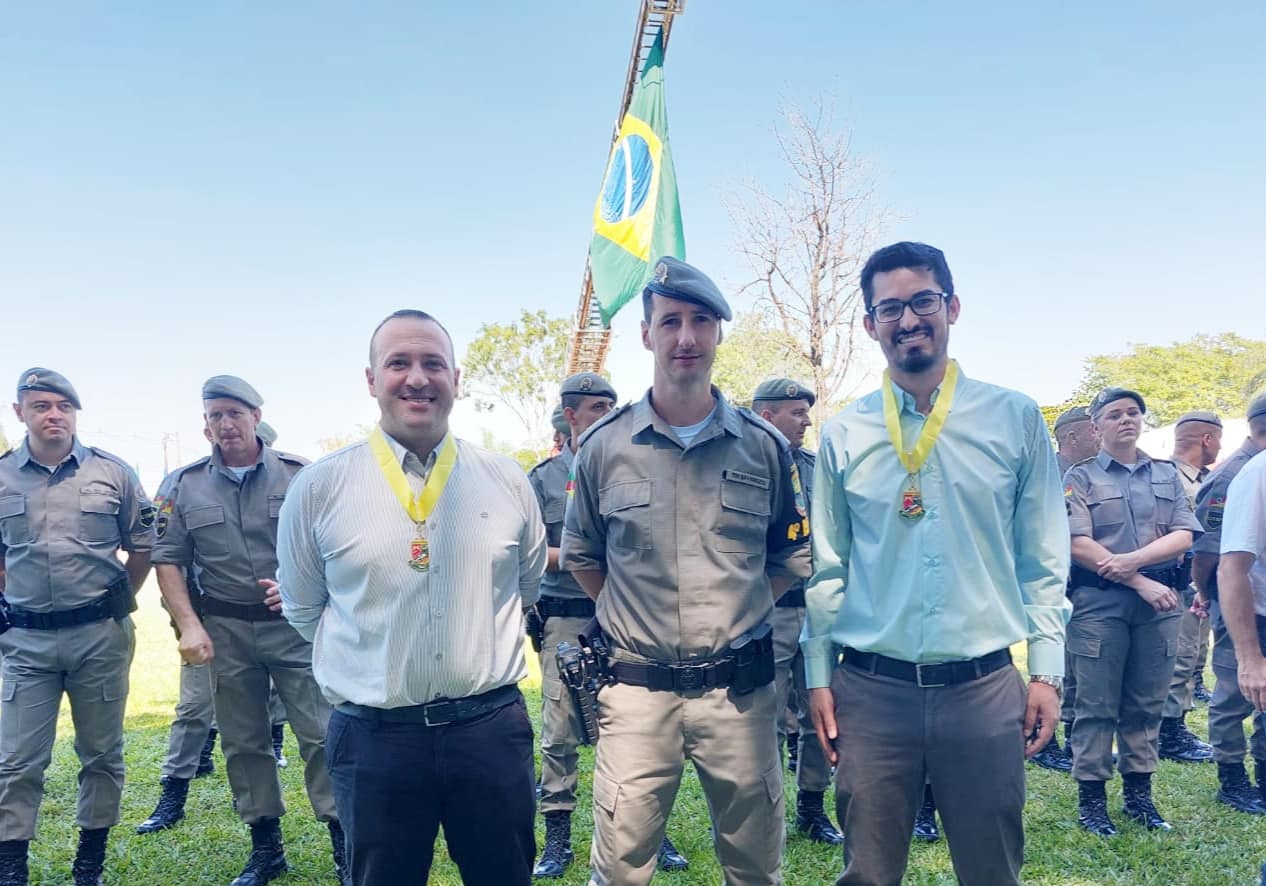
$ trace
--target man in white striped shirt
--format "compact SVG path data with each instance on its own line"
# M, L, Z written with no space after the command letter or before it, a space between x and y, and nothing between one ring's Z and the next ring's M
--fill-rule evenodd
M525 676L522 609L536 600L547 552L542 518L531 486L516 462L452 437L448 422L459 381L451 339L442 325L423 311L401 310L384 319L372 336L367 382L381 409L380 425L368 440L335 452L302 471L293 482L281 512L278 545L283 612L298 631L314 642L313 675L334 707L327 739L327 759L355 886L401 886L426 881L439 825L465 883L527 886L535 854L533 733L517 682Z

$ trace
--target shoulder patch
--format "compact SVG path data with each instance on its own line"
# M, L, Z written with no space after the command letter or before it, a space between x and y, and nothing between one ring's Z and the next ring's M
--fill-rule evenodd
M138 512L138 521L141 526L148 529L156 523L157 509L156 505L147 505L140 508Z
M1204 521L1206 529L1218 529L1222 526L1226 501L1226 495L1212 497L1209 503Z
M634 402L628 401L623 404L613 409L587 429L583 435L577 440L577 450L587 440L598 431L611 423L617 418L632 408Z

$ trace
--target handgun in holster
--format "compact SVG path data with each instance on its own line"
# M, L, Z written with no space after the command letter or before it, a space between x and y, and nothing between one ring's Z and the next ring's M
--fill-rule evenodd
M734 674L730 685L733 692L739 695L749 694L757 689L774 681L775 668L772 629L769 624L765 622L740 636L730 643L729 654L734 663Z
M579 647L563 641L558 645L557 660L560 677L569 690L578 710L580 733L578 737L581 744L594 744L598 737L598 713L597 706L598 694L602 687L613 682L609 666L610 651L600 624L594 618L578 637Z
M107 587L107 593L106 598L111 618L117 621L126 618L137 609L135 594L132 589L128 577L124 575Z
M525 631L535 652L541 653L544 643L545 620L541 617L537 606L533 605L525 611Z

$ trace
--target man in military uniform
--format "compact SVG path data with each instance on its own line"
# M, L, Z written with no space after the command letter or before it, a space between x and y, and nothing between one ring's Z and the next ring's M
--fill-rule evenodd
M789 706L796 711L798 722L796 828L814 841L834 845L841 845L844 839L824 811L824 795L830 783L830 769L812 724L799 639L805 616L804 581L798 581L775 602L773 629L779 711ZM815 453L803 447L806 431L811 426L810 409L816 401L814 391L790 378L776 378L763 381L753 393L753 410L780 431L790 444L807 508L811 502Z
M261 886L288 870L279 821L285 810L270 740L269 678L275 683L299 742L308 795L318 819L328 824L337 876L347 882L344 836L338 821L325 761L324 738L331 710L311 674L312 648L280 615L280 599L275 580L277 520L289 483L306 463L303 459L265 447L257 436L262 398L248 383L234 376L215 376L202 387L204 415L214 443L213 454L172 473L162 484L159 539L154 554L160 589L179 630L181 656L193 663L211 662L214 699L228 774L240 817L251 829L252 851L243 871L231 886ZM202 618L192 609L184 570L196 566L202 593Z
M611 650L609 667L614 681L599 694L599 740L593 780L594 834L591 857L593 886L648 884L686 761L692 760L711 811L715 846L726 883L737 886L780 883L783 836L782 774L774 725L777 712L771 627L774 600L809 572L808 524L791 454L780 433L749 411L734 409L711 383L712 364L730 308L712 280L691 265L666 256L658 261L643 294L642 344L654 354L654 383L645 398L613 413L586 433L575 458L573 492L566 512L561 561L597 604L597 620Z
M100 885L109 828L118 822L124 777L123 726L134 640L134 593L148 575L156 512L133 470L118 457L81 443L75 435L80 398L65 376L37 366L19 376L15 411L28 432L20 447L0 457L0 625L0 653L3 657L3 693L0 702L0 886L25 886L28 882L27 855L44 789L44 776L51 759L62 693L69 698L75 729L75 749L81 762L76 821L81 830L73 870L75 886ZM122 564L116 555L120 549L128 553Z
M1174 671L1163 711L1159 741L1159 757L1179 762L1211 762L1213 758L1211 745L1199 739L1185 724L1186 713L1194 707L1194 681L1207 656L1208 627L1205 611L1192 609L1196 588L1190 584L1181 591L1183 612ZM1218 415L1209 411L1193 411L1182 415L1175 424L1174 450L1171 459L1177 468L1186 495L1193 508L1199 487L1209 473L1209 466L1215 463L1221 448L1222 425Z
M1109 837L1117 832L1107 810L1105 785L1112 772L1112 743L1116 735L1126 814L1150 830L1171 828L1153 805L1150 780L1157 767L1160 719L1175 656L1180 617L1181 559L1201 531L1184 492L1174 463L1151 459L1136 447L1146 407L1139 393L1111 386L1096 396L1090 410L1103 442L1099 455L1070 469L1064 479L1071 534L1073 611L1068 627L1067 647L1073 660L1078 690L1072 736L1073 774L1079 785L1079 824L1091 833Z
M595 614L595 606L568 571L560 570L558 561L569 480L578 441L585 431L610 411L618 397L608 381L594 372L581 372L562 381L560 408L567 431L560 453L539 464L528 474L545 522L550 552L535 613L540 645L542 678L542 714L540 810L546 821L546 844L532 875L537 878L560 877L574 858L570 835L577 777L579 716L570 693L559 678L557 660L558 644L564 641L574 645ZM687 863L666 836L660 850L659 867L664 870L686 869Z
M1217 568L1219 563L1224 511L1231 482L1251 459L1266 448L1266 393L1252 399L1247 410L1249 436L1240 447L1208 476L1198 491L1195 514L1206 531L1193 546L1193 581L1198 591L1196 607L1207 605L1213 636L1212 664L1216 682L1209 708L1209 733L1220 786L1216 799L1236 810L1250 814L1266 814L1266 722L1240 691L1235 650L1224 619L1218 595ZM1246 745L1242 721L1249 716L1254 717L1251 744L1258 782L1255 789L1245 770Z
M554 431L552 442L551 454L556 455L562 452L571 438L571 430L566 418L563 413L563 408L561 404L556 407L551 416L551 425Z

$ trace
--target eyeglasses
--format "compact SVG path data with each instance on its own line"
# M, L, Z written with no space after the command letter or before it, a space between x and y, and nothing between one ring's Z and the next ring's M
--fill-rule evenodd
M951 297L944 292L925 290L914 294L909 301L889 299L873 305L870 310L871 315L877 323L891 323L900 320L908 306L916 316L928 316L934 314L940 309L942 301Z

